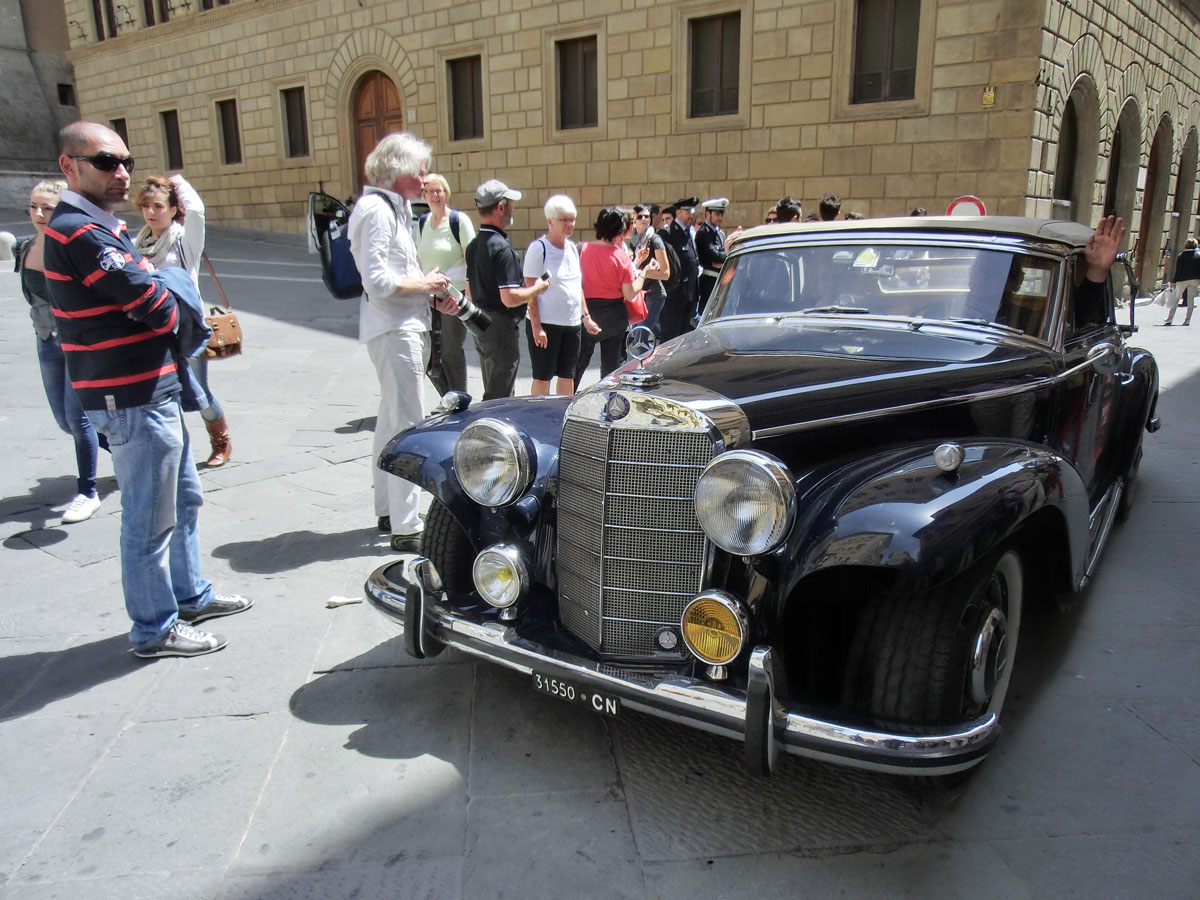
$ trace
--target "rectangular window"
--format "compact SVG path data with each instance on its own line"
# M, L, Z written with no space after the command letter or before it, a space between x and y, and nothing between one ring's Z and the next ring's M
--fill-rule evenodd
M202 0L201 5L201 10L210 10L218 6L228 5L231 0Z
M104 0L104 16L106 23L106 33L109 38L115 38L117 35L117 18L113 0Z
M110 126L114 132L118 134L122 141L128 148L129 142L126 120L122 118L110 120Z
M156 13L154 0L143 0L143 7L144 25L148 27L156 24Z
M77 105L76 102L75 90L73 84L67 83L58 83L57 87L58 101L61 106L73 107Z
M242 162L242 153L240 143L240 134L238 125L237 104L235 99L228 99L216 102L218 126L221 149L222 162L227 165L238 164Z
M591 36L556 42L559 120L558 127L564 129L596 127L598 123L597 84L597 37Z
M451 140L475 139L484 137L483 123L482 62L481 56L476 55L447 61L447 69L451 107Z
M180 134L178 112L174 110L168 110L160 113L163 134L164 152L168 170L178 170L183 168L183 158Z
M285 149L286 156L290 158L309 156L309 151L305 97L304 87L294 87L282 90L280 94L284 127Z
M92 0L91 6L92 8L93 22L97 41L103 41L105 38L105 32L103 16L101 5L101 0Z
M851 103L865 103L914 99L921 0L856 0L855 49Z
M172 7L168 4L168 0L156 0L158 12L157 20L160 24L169 21Z
M726 14L691 20L689 24L689 118L737 114L738 108L740 50L740 12Z

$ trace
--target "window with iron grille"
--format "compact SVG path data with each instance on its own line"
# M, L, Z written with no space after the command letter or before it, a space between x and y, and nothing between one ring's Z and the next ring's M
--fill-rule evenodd
M482 57L475 55L446 61L451 109L451 140L464 140L484 137L483 122Z
M738 110L740 52L740 12L724 14L689 20L689 117L694 118L736 114Z
M921 0L856 0L855 49L851 103L865 103L914 99Z
M597 65L597 37L591 36L556 41L559 129L568 129L594 127L598 126Z
M216 102L217 115L222 157L222 162L227 165L238 164L242 162L242 153L237 112L237 104L235 99L228 99Z
M164 149L164 156L166 160L166 166L168 170L177 170L183 168L183 159L178 114L177 110L168 110L160 113L160 121L162 126Z
M292 87L280 91L284 127L285 155L290 158L309 156L309 146L307 130L307 118L305 98L305 89L301 87Z

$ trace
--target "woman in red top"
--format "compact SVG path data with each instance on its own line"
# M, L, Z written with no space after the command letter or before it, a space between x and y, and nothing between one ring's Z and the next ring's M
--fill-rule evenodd
M612 207L601 209L595 224L597 241L586 243L581 250L582 283L585 300L584 326L575 382L578 386L589 365L595 345L599 343L601 351L601 377L607 376L624 361L625 335L628 325L625 302L642 289L644 277L635 270L648 254L648 247L639 248L637 259L631 259L623 243L634 225L629 213ZM593 322L600 328L594 335L586 326Z

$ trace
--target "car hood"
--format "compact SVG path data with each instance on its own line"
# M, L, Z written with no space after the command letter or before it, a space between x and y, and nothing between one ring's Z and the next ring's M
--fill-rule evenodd
M1023 340L1009 340L981 330L935 326L913 330L904 324L791 317L779 320L762 318L715 321L656 349L646 366L666 378L665 392L674 380L695 384L739 403L755 432L807 422L905 408L925 402L940 402L1020 386L1054 373L1050 351Z

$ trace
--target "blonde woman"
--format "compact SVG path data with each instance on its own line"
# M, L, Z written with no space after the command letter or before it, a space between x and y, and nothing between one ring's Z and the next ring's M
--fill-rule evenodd
M64 180L45 180L38 183L31 192L28 210L36 235L17 242L15 248L16 270L19 274L22 291L30 307L30 314L37 341L37 351L44 388L53 416L60 429L74 438L78 473L76 494L63 513L62 524L77 523L90 518L101 505L95 486L99 443L96 431L82 408L70 381L46 282L43 264L46 227L66 185Z
M199 289L199 268L205 244L205 207L199 195L181 175L176 174L167 179L151 175L145 182L135 199L146 223L139 232L134 242L138 250L158 268L173 266L184 268ZM221 405L210 389L208 379L208 360L202 355L188 360L209 404L200 411L210 438L211 452L206 464L210 469L223 465L231 456L232 446L227 423Z
M431 210L418 220L419 238L417 245L418 259L423 272L436 268L450 277L452 285L463 293L467 293L466 276L465 249L475 237L475 229L469 217L464 213L449 207L451 192L446 179L438 173L430 173L425 178L421 194ZM458 318L435 312L440 322L440 349L442 366L449 390L466 392L467 372L464 350L466 328Z

